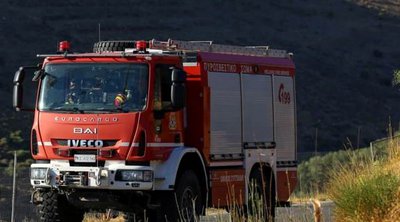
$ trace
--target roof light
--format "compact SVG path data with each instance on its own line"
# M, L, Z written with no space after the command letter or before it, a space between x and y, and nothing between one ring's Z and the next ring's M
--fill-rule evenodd
M147 43L147 42L143 40L138 40L140 41L136 41L136 49L139 51L144 52L146 51Z
M59 44L59 52L68 52L70 49L70 43L67 41L61 41Z

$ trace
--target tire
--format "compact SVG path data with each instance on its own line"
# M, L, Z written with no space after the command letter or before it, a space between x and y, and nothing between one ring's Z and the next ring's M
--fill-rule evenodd
M196 217L202 213L203 209L203 197L199 181L195 173L191 170L187 170L182 173L176 184L175 194L171 193L166 194L167 196L163 198L162 205L163 210L162 211L164 214L160 218L165 219L168 221L181 221L190 222L197 221Z
M249 210L248 214L259 219L264 219L269 222L274 221L275 215L276 200L275 199L275 182L273 177L270 171L265 168L264 167L263 172L258 168L253 170L250 175L249 197L248 210ZM264 173L265 177L261 174Z
M65 196L60 194L56 191L46 191L39 194L42 198L42 202L38 206L38 211L39 221L44 222L51 222L55 221L60 222L82 222L85 212L81 209L76 208L69 204Z
M106 52L123 51L127 48L135 48L135 41L102 41L95 43L93 48L93 52L97 53Z

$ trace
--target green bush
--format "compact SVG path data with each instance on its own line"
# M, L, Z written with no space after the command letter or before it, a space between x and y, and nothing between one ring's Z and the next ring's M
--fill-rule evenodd
M350 167L362 167L365 165L369 165L373 163L378 163L386 161L389 157L388 146L388 140L374 142L372 153L370 148L363 148L355 150L341 150L328 153L322 156L311 157L310 159L299 164L298 169L298 175L299 181L295 192L297 196L312 196L316 194L326 193L326 185L338 169ZM400 136L396 135L396 141L400 140Z
M307 161L300 163L298 169L298 173L299 183L297 187L296 193L302 195L311 195L320 193L324 193L326 190L326 185L330 179L332 174L334 170L340 167L344 167L352 164L362 162L359 160L371 159L370 149L365 148L354 151L346 150L342 150L328 153L322 156L316 156L311 158Z
M330 183L328 196L334 200L336 206L335 209L336 218L340 221L378 221L386 215L390 210L391 205L397 198L396 194L400 185L400 178L392 172L381 169L381 166L377 165L371 165L370 167L360 168L344 168L337 173Z

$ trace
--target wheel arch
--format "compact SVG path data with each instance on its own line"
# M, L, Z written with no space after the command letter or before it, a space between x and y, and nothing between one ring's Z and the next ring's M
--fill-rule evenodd
M251 180L251 176L258 171L261 173L266 183L268 183L269 182L272 186L272 193L276 199L277 196L276 191L276 179L275 174L272 167L271 167L269 163L263 162L257 162L259 163L255 163L251 169L249 176L249 180Z
M208 192L208 183L206 171L205 166L200 154L198 153L186 153L183 157L179 165L176 178L175 181L175 185L178 181L178 180L185 170L192 170L198 177L200 183L200 187L203 195L205 198Z
M182 173L186 170L193 170L198 177L202 191L206 195L208 191L208 180L205 165L202 157L196 148L185 147L174 148L167 161L164 162L155 166L155 190L173 190L177 181Z

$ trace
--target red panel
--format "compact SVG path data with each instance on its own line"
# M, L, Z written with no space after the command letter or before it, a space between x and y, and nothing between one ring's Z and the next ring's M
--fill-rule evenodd
M130 143L132 134L137 125L138 119L138 115L133 113L105 114L98 115L94 114L72 114L54 113L40 112L38 122L41 141L44 145L42 147L46 150L47 158L54 159L64 159L65 157L60 156L55 153L53 148L58 148L57 140L116 140L117 144L112 148L117 148L119 143ZM117 149L116 155L112 159L125 159L130 146L124 146ZM43 154L41 152L38 156L34 156L34 158L39 159L43 158ZM85 150L85 147L80 148Z
M296 170L293 170L289 171L278 171L277 174L277 197L278 201L286 201L290 198L289 197L293 191L296 187L297 183L297 172Z
M198 148L205 158L209 157L207 153L208 153L205 149L204 138L205 122L204 115L208 112L204 109L204 105L202 101L204 101L204 97L202 81L202 77L200 73L200 66L188 66L183 69L188 73L187 82L187 104L186 109L187 119L187 125L185 133L185 145Z
M234 55L223 54L213 53L199 53L199 58L202 60L201 67L204 72L210 71L212 72L235 73L257 74L278 75L286 75L295 76L295 66L291 58L258 57L254 56Z
M218 170L211 170L211 184L212 206L217 207L228 206L234 204L242 205L245 200L245 169L235 169L233 170L222 169Z
M188 74L188 78L194 78L198 77L196 78L200 77L200 66L185 66L184 69L187 73Z

